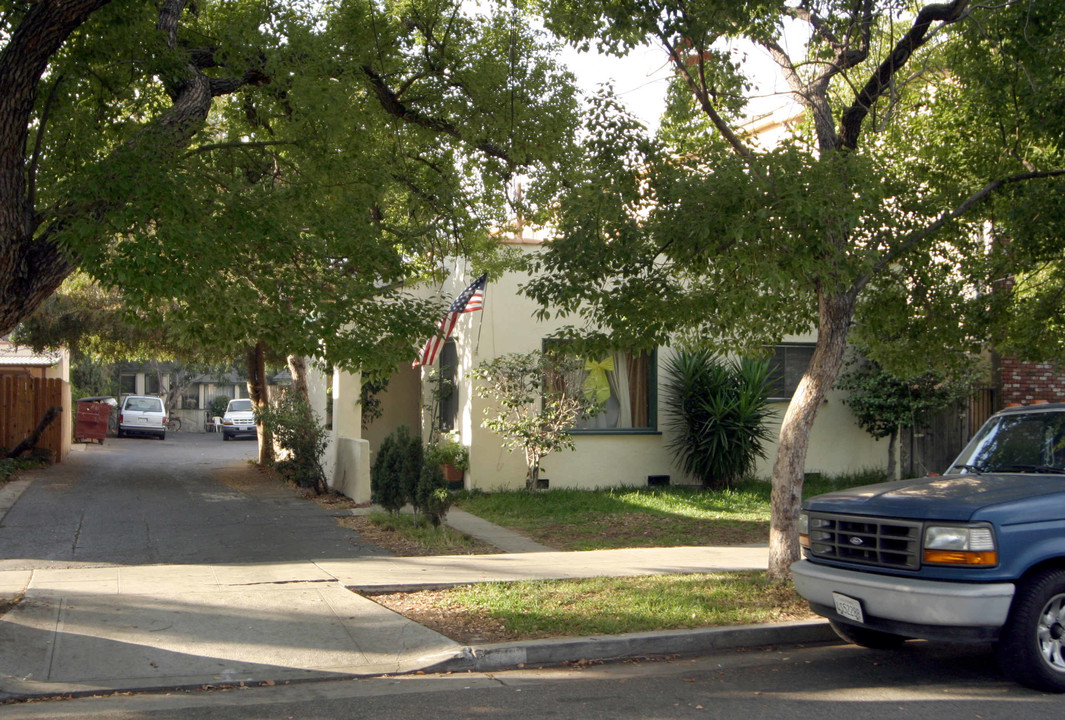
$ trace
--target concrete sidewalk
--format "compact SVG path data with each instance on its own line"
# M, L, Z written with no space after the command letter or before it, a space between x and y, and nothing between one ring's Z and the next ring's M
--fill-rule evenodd
M746 628L654 633L465 647L379 605L347 588L390 590L493 580L651 574L661 572L701 572L765 567L766 550L759 548L679 548L566 553L378 559L262 565L146 566L0 572L0 597L25 596L0 622L0 699L132 690L367 676L419 671L500 669L525 664L701 651L726 647L831 640L825 623L794 623Z
M813 622L496 644L465 647L383 607L352 590L383 592L492 581L705 572L767 568L766 547L695 547L556 552L455 509L449 524L512 552L496 555L432 557L381 557L265 564L120 566L0 571L0 603L21 597L0 619L0 701L50 696L371 676L422 671L497 670L521 665L707 651L727 647L814 642L835 639L825 622Z

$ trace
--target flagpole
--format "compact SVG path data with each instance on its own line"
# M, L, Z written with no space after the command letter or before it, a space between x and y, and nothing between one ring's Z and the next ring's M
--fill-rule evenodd
M474 350L474 356L477 356L479 352L479 347L483 325L483 320L485 313L483 310L480 314L477 337ZM489 284L486 281L483 295L484 299L483 304L487 307L487 288Z

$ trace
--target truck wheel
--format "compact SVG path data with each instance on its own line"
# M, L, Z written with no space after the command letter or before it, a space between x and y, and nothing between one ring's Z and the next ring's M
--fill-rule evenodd
M1065 570L1051 570L1032 577L1017 589L1009 616L996 647L997 661L1003 673L1016 682L1040 690L1051 692L1065 692Z
M886 632L830 620L831 627L844 641L864 647L874 649L894 649L900 647L907 639L906 637Z

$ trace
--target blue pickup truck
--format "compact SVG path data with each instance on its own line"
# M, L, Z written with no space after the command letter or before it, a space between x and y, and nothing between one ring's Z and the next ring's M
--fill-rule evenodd
M1005 674L1023 684L1045 691L1065 692L1065 404L1046 404L1006 409L987 421L945 475L852 488L805 500L800 517L800 539L804 558L791 567L796 588L816 612L826 617L842 639L867 647L889 648L913 638L994 643L998 663Z

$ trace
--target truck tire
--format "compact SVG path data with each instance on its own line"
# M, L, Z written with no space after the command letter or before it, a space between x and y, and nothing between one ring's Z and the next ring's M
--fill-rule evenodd
M1059 569L1044 572L1034 576L1018 587L1009 615L996 646L996 658L1003 673L1016 682L1038 690L1058 693L1065 692L1065 570Z
M871 649L894 649L900 647L908 638L894 634L841 622L830 620L830 624L832 628L840 638L847 642Z

